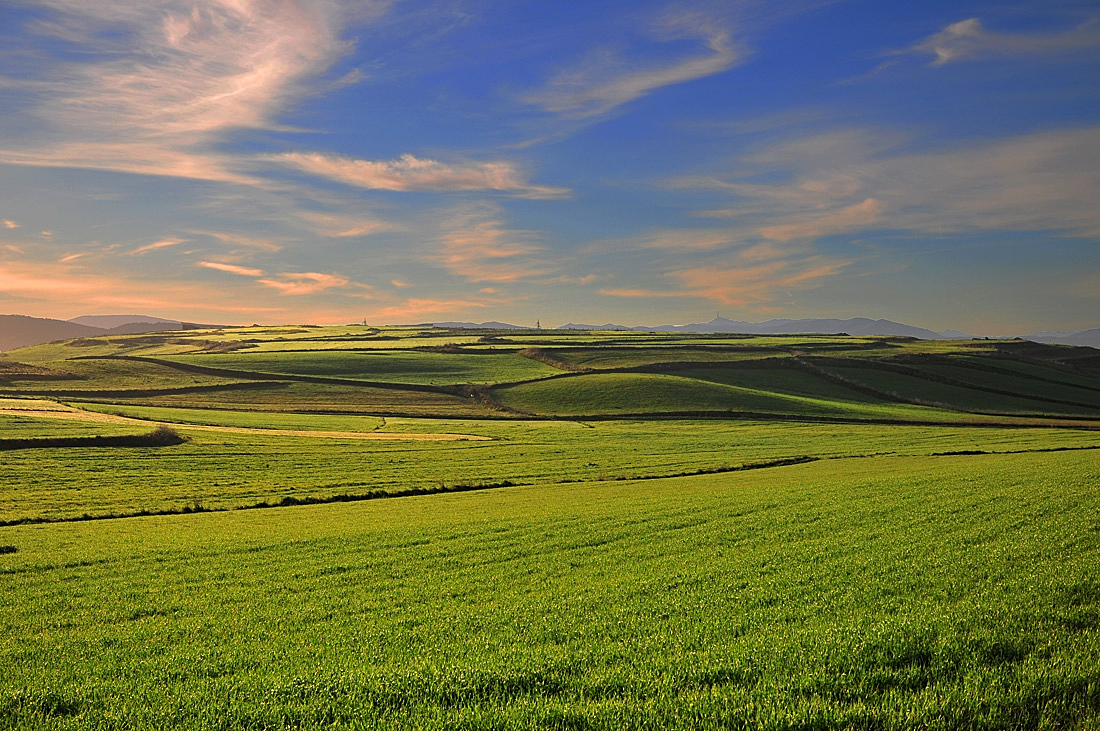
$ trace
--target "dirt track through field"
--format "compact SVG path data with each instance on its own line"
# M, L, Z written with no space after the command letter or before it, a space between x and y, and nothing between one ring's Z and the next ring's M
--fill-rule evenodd
M191 424L168 422L157 422L71 408L56 404L46 408L22 408L6 406L0 407L0 414L85 421L90 422L154 426L163 423L179 429L244 434L252 434L317 438L381 440L438 441L489 441L492 437L447 433L399 433L377 432L325 431L257 428Z

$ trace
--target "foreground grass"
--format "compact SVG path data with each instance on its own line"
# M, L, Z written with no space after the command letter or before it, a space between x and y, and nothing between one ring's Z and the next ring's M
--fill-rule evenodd
M755 472L660 480L512 489L356 504L0 529L0 542L19 549L0 558L0 728L608 728L1097 728L1100 724L1100 498L1095 491L1100 469L1091 453L1060 453L829 461Z

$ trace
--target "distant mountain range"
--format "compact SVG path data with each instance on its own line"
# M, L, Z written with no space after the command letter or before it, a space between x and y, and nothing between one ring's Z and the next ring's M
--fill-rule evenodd
M194 329L211 326L140 315L118 315L84 316L66 321L17 315L0 315L0 352L59 340L106 335L132 334L156 331Z
M775 319L757 323L716 318L708 322L683 325L627 326L610 323L599 325L569 323L556 329L593 330L614 330L644 332L726 333L763 335L798 334L833 334L844 333L854 336L898 336L922 339L972 339L971 335L954 330L939 332L882 319L874 320L867 318L835 319L808 318L804 319ZM1019 337L1037 342L1083 346L1100 348L1100 328L1067 333L1047 332L1008 337ZM502 329L531 329L526 327L496 322L477 323L457 322L435 323L439 327Z
M683 325L627 326L610 323L599 325L569 323L555 329L564 330L616 330L642 332L722 333L739 334L831 334L844 333L855 336L899 336L923 339L971 339L971 335L953 330L939 332L882 319L855 318L847 319L777 319L756 323L717 318L708 322ZM0 315L0 352L38 344L80 337L206 328L219 326L185 322L144 315L100 315L82 316L66 321L17 315ZM1094 347L1100 349L1100 328L1074 332L1042 332L1019 336L1024 339L1044 343ZM502 322L491 321L482 323L462 322L434 322L435 327L492 329L533 329Z

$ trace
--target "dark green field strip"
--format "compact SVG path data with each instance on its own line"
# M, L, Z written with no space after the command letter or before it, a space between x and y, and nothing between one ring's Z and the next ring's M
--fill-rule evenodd
M2 529L0 543L18 549L0 557L1 641L0 724L17 729L307 728L836 729L977 729L1094 728L1100 720L1100 533L1097 523L1097 465L1091 455L1061 454L817 462L771 470L642 482L507 489L385 501Z
M121 389L115 388L83 389L60 388L46 389L31 389L23 388L8 390L0 388L0 397L8 395L33 396L56 398L91 399L101 398L106 399L118 398L123 399L151 398L153 397L222 394L279 388L285 384L280 381L249 381L245 382L233 382L210 385L182 386L159 388L139 388Z
M130 360L161 365L184 372L218 376L229 378L261 380L265 381L274 379L314 384L325 384L341 386L358 386L368 388L434 393L453 394L458 393L457 387L437 386L428 384L364 380L360 379L342 378L263 372L205 366L156 358L140 356L89 356L89 359L102 360Z
M835 339L823 338L819 340L804 341L797 338L758 338L767 342L756 344L751 341L744 344L705 344L693 339L681 343L670 337L658 347L648 346L621 347L602 344L598 347L544 348L549 355L573 366L600 370L665 366L680 362L688 364L729 361L733 362L765 358L783 358L798 354L816 353L831 354L850 352L857 355L873 350L883 350L885 355L895 352L898 346L891 340L876 340L867 342L845 339L838 343Z
M559 372L554 368L513 352L477 351L442 352L405 350L401 351L335 351L242 353L221 356L215 355L173 356L169 359L174 363L271 374L313 376L381 382L450 385L473 383L485 384L508 381L533 379Z
M368 387L355 385L331 385L289 381L255 382L232 388L177 390L148 395L92 393L82 394L79 398L90 402L158 406L207 408L279 413L334 414L355 414L389 416L411 416L451 418L503 417L508 415L477 399L437 392Z
M28 449L37 449L127 447L163 447L183 443L185 440L176 434L162 430L144 434L135 435L47 437L23 438L0 438L0 451Z
M44 418L38 415L32 416L9 412L0 413L0 439L73 438L71 437L120 436L134 434L135 428L133 424L104 423L95 423L64 418Z
M1034 385L1021 379L1014 381L1015 385L1022 387L1024 392L1014 391L983 383L975 368L965 372L967 381L938 371L947 367L940 358L909 357L885 359L866 359L860 358L840 359L815 356L803 360L830 372L839 373L845 368L856 368L881 371L952 387L1002 396L1008 398L1036 400L1054 405L1073 407L1080 410L1091 411L1098 410L1091 401L1085 402L1071 401L1048 395L1034 396L1026 391L1034 391ZM866 384L866 378L858 381Z
M968 366L1018 376L1041 382L1080 388L1090 391L1100 391L1100 376L1092 376L1053 366L986 356L953 355L947 361L955 364L962 363Z
M24 382L29 381L45 381L68 380L78 377L74 373L58 369L12 361L5 358L0 361L0 383Z
M237 428L294 430L305 431L346 431L356 433L369 433L377 431L387 425L387 418L364 415L304 414L236 409L186 408L154 407L95 403L82 403L85 410L162 423L222 426Z
M40 379L21 380L13 377L3 379L11 382L13 387L25 387L40 390L88 390L97 389L114 390L138 388L173 388L185 386L201 386L240 382L241 378L207 374L183 373L177 369L151 360L113 358L109 359L90 359L83 356L68 360L50 362L53 371L63 374L68 378L55 377L44 381Z
M952 365L929 364L921 366L921 370L933 377L948 379L954 383L966 383L974 387L1008 395L1017 395L1071 405L1090 406L1100 411L1100 388L1089 389L1046 381L1042 381L1017 374L975 369L962 364Z
M1083 404L1067 404L1056 401L1000 393L998 390L932 379L926 375L921 376L875 366L863 368L862 364L836 365L829 363L824 369L854 383L858 383L911 402L929 404L981 413L1000 414L1058 414L1092 418L1098 413L1096 408Z
M718 346L710 347L688 346L674 347L670 344L664 347L644 347L622 348L603 347L595 348L544 348L545 352L554 358L575 368L583 368L596 370L629 368L681 361L733 361L769 357L781 357L787 354L782 348L770 346Z

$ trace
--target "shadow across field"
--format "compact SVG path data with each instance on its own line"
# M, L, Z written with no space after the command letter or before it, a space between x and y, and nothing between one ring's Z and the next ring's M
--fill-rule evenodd
M138 435L107 436L99 435L84 437L22 438L0 438L0 451L26 449L77 447L157 447L170 446L185 443L188 439L166 426L161 426L149 433Z

